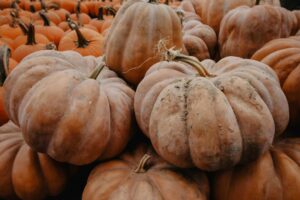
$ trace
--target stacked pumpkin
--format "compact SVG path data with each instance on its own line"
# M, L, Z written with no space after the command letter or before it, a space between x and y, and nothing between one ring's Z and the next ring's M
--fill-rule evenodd
M82 200L107 199L240 199L270 199L287 200L300 198L300 165L299 138L285 138L289 121L292 128L297 127L298 114L297 73L299 36L294 36L300 27L295 13L279 7L278 2L264 1L255 3L248 1L228 2L215 0L208 2L197 0L184 0L178 10L179 2L168 2L160 3L154 0L129 0L119 8L120 2L80 1L68 0L30 1L12 2L13 8L8 8L10 24L21 34L13 42L20 41L20 45L10 45L4 38L0 56L0 75L3 85L1 121L3 125L0 129L0 168L4 172L0 181L0 198L40 199L61 194L70 179L87 167L92 168L82 193ZM212 5L226 3L224 12ZM210 15L215 12L220 14L212 23ZM9 52L19 63L15 68ZM21 187L24 181L29 182L28 187ZM206 5L213 10L207 13ZM22 13L28 13L29 23L26 17ZM53 50L44 50L50 46Z

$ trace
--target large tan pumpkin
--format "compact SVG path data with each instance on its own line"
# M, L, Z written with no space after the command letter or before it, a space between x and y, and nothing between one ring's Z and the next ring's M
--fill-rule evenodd
M216 63L211 60L206 60L200 63L196 58L175 54L170 57L176 60L185 62L190 64L183 64L179 62L160 62L151 67L137 89L135 96L135 112L138 124L143 131L150 139L158 154L171 163L180 167L190 167L195 166L201 169L212 171L229 167L241 162L245 162L256 158L268 149L272 142L275 133L278 135L284 131L287 125L289 116L287 101L281 89L275 73L266 65L256 61L232 57L225 58ZM168 50L169 56L173 53Z
M56 196L60 194L66 186L70 173L70 166L55 161L45 154L35 152L24 141L20 128L11 121L0 127L0 198L8 199L39 200L46 198L48 196Z
M246 58L250 58L257 49L261 48L266 43L274 39L287 37L296 34L298 26L297 20L294 14L284 8L267 5L259 5L251 8L247 6L238 7L226 14L222 20L219 35L220 57L235 56Z
M183 48L181 29L181 26L179 18L171 8L163 4L159 4L154 0L145 1L139 0L129 0L121 7L116 16L108 34L105 45L105 52L107 64L109 68L115 71L122 76L129 82L136 85L140 82L148 68L155 63L159 61L160 57L157 47L157 43L162 39L166 40L168 48L175 46L178 48Z
M281 39L273 40L266 44L253 55L252 58L253 59L260 61L268 65L274 69L278 76L282 87L284 92L287 97L289 103L291 120L290 123L293 127L300 127L299 121L300 119L300 36L296 36L298 37L293 37Z
M62 53L54 51L40 51L25 58L11 74L7 78L4 85L6 109L10 118L21 127L26 142L34 149L40 152L44 152L48 154L56 160L80 165L90 163L97 159L103 159L110 158L120 153L127 143L131 134L131 126L133 110L133 101L134 91L126 85L124 81L116 76L116 74L105 67L103 61L92 56L84 57L77 53L72 51L66 51ZM102 72L98 73L102 68Z
M251 7L255 6L258 1L256 0L184 0L181 4L181 8L186 11L193 12L200 16L204 23L210 26L218 33L220 28L221 21L226 14L227 13L231 10L240 6L247 6ZM280 6L280 1L278 0L260 0L259 4L268 4L273 5Z
M102 163L95 167L89 176L86 186L83 193L83 200L104 200L108 199L113 200L130 200L134 199L141 200L158 200L162 199L171 200L180 200L184 199L189 200L206 200L209 196L209 186L207 178L203 172L194 169L188 170L181 170L167 163L157 156L151 148L147 148L146 145L140 144L137 148L132 148L118 158L104 163Z
M300 138L288 138L290 139L285 139L277 143L267 152L254 162L244 166L238 166L230 170L218 172L215 176L213 180L212 188L213 200L289 200L300 200L300 194Z

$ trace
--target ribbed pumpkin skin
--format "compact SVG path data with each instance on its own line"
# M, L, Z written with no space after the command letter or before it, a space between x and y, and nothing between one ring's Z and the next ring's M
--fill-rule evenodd
M0 184L0 197L6 199L40 200L48 196L55 196L60 194L66 185L70 173L68 165L57 162L45 154L35 152L24 141L20 128L11 121L0 127L0 177L1 175Z
M247 6L251 7L255 6L256 0L184 0L181 4L181 8L186 11L194 12L198 15L199 15L203 23L207 24L208 25L214 29L217 34L219 31L222 18L231 10L236 8L240 6ZM273 5L280 6L280 1L278 0L261 0L259 4L268 4Z
M251 58L262 62L268 65L274 69L278 76L283 90L288 99L290 110L290 124L294 127L299 127L300 113L300 36L274 40L269 42L256 52Z
M275 73L267 66L260 62L234 57L227 57L216 63L210 60L201 62L209 72L218 76L209 78L197 77L197 72L192 68L177 62L161 62L156 64L149 69L145 77L138 87L135 96L135 112L137 121L144 134L149 137L157 153L167 161L179 167L190 167L195 166L201 169L211 171L227 168L239 163L255 159L269 148L275 134L280 134L285 130L289 117L287 101L281 89Z
M160 57L159 53L157 51L158 42L162 39L167 40L167 48L174 47L183 48L180 20L176 13L171 8L166 5L153 3L149 3L139 0L130 0L123 5L118 12L111 27L106 39L105 48L106 61L109 68L115 71L122 76L129 82L136 85L140 82L148 68L155 63L159 61Z
M257 160L244 166L239 166L230 170L217 173L213 179L212 190L213 200L270 200L268 199L277 200L296 200L300 199L300 138L290 138L279 142Z
M139 145L134 151L128 151L120 156L122 157L98 165L90 174L85 188L83 194L83 200L104 200L108 199L113 200L130 200L135 199L140 200L144 199L151 200L169 199L176 200L188 199L189 200L207 200L209 195L209 186L207 177L203 172L192 169L193 170L180 170L169 164L164 161L155 154L153 150L143 145ZM135 170L145 153L151 156L150 160L146 163L145 172L136 173Z
M274 39L288 37L296 33L297 29L297 20L295 15L291 12L283 8L267 5L261 5L250 8L246 6L240 7L230 11L229 13L225 15L221 23L219 38L220 54L221 58L228 56L236 56L246 58L250 58L253 54L256 51L268 42Z
M124 81L117 77L115 73L106 68L103 69L97 79L88 78L96 68L101 61L92 56L88 57L82 57L79 53L68 51L62 53L54 51L40 51L25 58L11 74L7 78L4 86L5 94L6 109L10 118L22 128L23 134L26 141L32 148L40 152L45 152L57 160L74 164L79 165L91 163L97 159L104 159L112 157L120 153L124 148L131 134L131 117L133 114L133 101L134 91L126 85Z

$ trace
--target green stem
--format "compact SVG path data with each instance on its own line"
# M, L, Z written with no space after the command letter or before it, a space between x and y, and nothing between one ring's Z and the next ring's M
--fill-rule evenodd
M11 51L10 50L7 45L1 45L0 48L0 86L2 87L9 71L9 59Z
M145 168L148 161L150 160L151 156L147 154L145 154L141 159L137 167L134 171L136 173L142 173L146 172L146 169Z
M26 45L33 45L37 44L35 38L35 28L33 24L31 22L28 27L27 41Z
M99 75L104 68L106 66L104 62L101 62L92 73L89 77L91 79L95 79L96 80Z

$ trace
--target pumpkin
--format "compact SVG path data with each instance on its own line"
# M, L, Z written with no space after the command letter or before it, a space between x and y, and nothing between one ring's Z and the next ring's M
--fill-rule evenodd
M115 73L104 66L104 62L91 56L87 57L82 57L78 53L71 51L62 52L52 51L40 51L30 55L23 60L13 72L9 75L4 84L6 104L6 109L10 118L21 127L26 142L36 151L46 153L56 160L70 163L78 165L88 164L98 159L105 159L113 157L120 153L124 148L131 134L131 116L133 113L133 101L134 91L126 85L124 81L117 77ZM55 101L49 101L49 99L55 99Z
M78 2L76 6L75 13L70 15L71 19L78 22L79 25L87 24L89 23L91 19L88 14L87 14L83 12L81 12L81 2L82 1L78 0Z
M42 5L39 0L25 0L24 3L24 9L32 12L34 11L34 12L38 11L42 9Z
M46 44L50 43L50 42L47 37L42 34L37 33L30 31L32 32L28 32L28 28L27 25L20 20L18 20L18 23L21 29L22 29L23 35L19 35L14 41L13 46L15 49L22 45L25 45L27 43L28 37L35 37L35 39L37 43ZM33 36L28 36L28 34L36 34Z
M300 36L296 36L298 37L293 37L273 40L266 44L253 55L252 58L253 59L260 61L268 65L274 69L278 76L283 90L288 100L290 109L290 114L291 118L290 123L293 127L299 127L300 111L300 84L299 80L300 76Z
M209 193L209 188L207 176L202 172L194 169L186 170L180 170L164 161L154 152L152 148L144 144L139 144L134 150L130 149L118 158L100 164L94 168L89 176L82 198L84 200L98 200L103 199L118 200L141 199L168 199L177 200L181 199L198 200L204 200L208 199Z
M77 24L71 21L69 21L69 23L73 30L62 37L57 50L62 51L71 50L79 52L81 55L86 56L90 55L97 56L101 56L103 53L103 36L97 32L87 28L79 28Z
M55 25L51 25L50 21L46 13L46 12L41 11L39 13L44 22L44 24L42 25L37 25L36 28L36 32L45 35L49 40L49 41L53 42L56 46L58 46L60 41L64 34L64 31L60 28Z
M214 29L217 34L219 33L220 25L223 18L229 11L236 8L240 6L247 6L252 7L259 4L267 4L271 5L280 6L280 0L226 0L183 0L180 6L184 11L193 12L197 14L201 19L203 23L208 25Z
M26 44L21 45L16 48L13 52L12 54L12 58L19 62L26 56L36 51L50 49L54 49L56 48L54 44L51 43L47 44L39 43L36 42L35 29L34 25L31 22L28 27L27 40Z
M296 200L300 198L300 169L300 138L288 138L278 142L267 152L257 160L247 165L239 166L229 170L218 172L213 177L212 189L213 199L216 200L250 200L254 199L259 200L265 200L269 199L276 200Z
M183 21L183 39L184 45L189 55L193 56L199 59L200 60L206 59L212 57L214 57L216 45L217 45L217 37L213 29L207 25L203 24L200 20L196 14L192 13L182 12L183 16L182 23Z
M113 8L109 7L105 9L102 7L100 7L98 11L98 15L97 18L93 19L88 23L91 25L92 25L97 28L98 32L104 34L102 33L110 27L113 21L114 17L116 13L116 12ZM107 10L107 15L104 15L104 10Z
M177 48L183 48L180 20L175 11L166 5L162 4L158 4L155 0L150 0L146 2L141 0L130 0L123 4L117 14L106 38L105 47L106 62L109 68L115 71L126 79L129 83L136 85L140 82L149 67L160 60L160 57L157 52L157 43L162 39L168 40L167 44L168 48L175 46Z
M2 70L0 74L1 74L1 78L0 97L0 125L2 125L8 122L9 120L9 119L6 112L4 108L3 92L3 88L2 86L6 77L6 73L7 74L13 70L17 64L14 60L10 58L10 49L5 45L0 45L0 65L1 65L0 69Z
M22 34L22 30L18 27L16 19L16 15L13 11L10 13L13 19L11 23L9 24L5 24L1 26L0 27L0 36L2 37L11 38L9 39L14 39L18 36Z
M236 8L225 15L222 21L219 35L220 57L235 56L246 58L250 58L256 50L260 48L269 41L279 38L287 37L296 33L297 29L297 20L294 14L284 8L267 5L259 5L251 8L246 6Z
M145 77L137 87L134 106L137 121L144 134L149 137L157 153L167 161L179 167L191 167L195 166L203 170L213 171L230 167L238 163L244 163L257 158L261 154L268 150L273 140L274 134L279 135L284 131L288 123L289 116L288 103L281 89L275 72L265 64L252 60L235 57L228 57L221 60L217 63L211 60L206 60L200 63L196 58L183 55L173 50L168 50L165 59L179 61L186 63L162 61L152 66L147 72Z
M63 191L71 174L71 166L55 161L45 154L34 152L24 141L20 128L10 121L6 124L0 127L0 176L1 176L0 183L0 197L6 199L40 200L48 196L56 196Z

